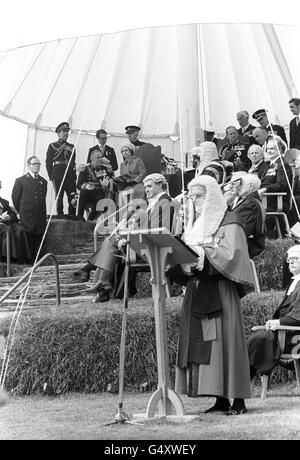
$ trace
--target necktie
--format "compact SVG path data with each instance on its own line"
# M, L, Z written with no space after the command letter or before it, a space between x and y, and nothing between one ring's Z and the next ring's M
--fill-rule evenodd
M296 119L296 126L300 125L299 124L299 117L297 114Z
M38 179L38 175L36 173L34 176L35 181L36 180Z

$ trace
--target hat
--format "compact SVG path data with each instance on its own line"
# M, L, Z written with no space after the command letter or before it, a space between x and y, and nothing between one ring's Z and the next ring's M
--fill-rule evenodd
M68 122L63 122L61 123L56 127L55 132L57 133L63 129L66 129L70 130L70 127Z
M252 118L258 121L259 122L262 118L262 117L267 115L265 109L260 109L258 110L252 114Z
M291 255L299 256L300 258L300 245L298 244L296 245L295 245L289 248L287 251L288 256L293 256Z
M132 125L128 125L130 126L126 126L125 129L126 134L128 133L137 132L135 131L140 131L141 128L138 126Z
M127 141L127 142L122 143L121 148L122 151L122 148L127 147L131 152L135 152L135 148L134 144L130 143L132 142Z

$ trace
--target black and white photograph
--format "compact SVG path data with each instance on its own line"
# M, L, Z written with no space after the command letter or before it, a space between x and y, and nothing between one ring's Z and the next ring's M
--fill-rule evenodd
M155 455L199 456L201 440L300 440L300 67L299 62L300 8L295 0L265 4L254 0L249 5L237 0L207 2L203 0L159 0L64 1L11 0L2 4L0 39L0 130L1 134L0 215L0 440L99 440L101 455L138 458Z

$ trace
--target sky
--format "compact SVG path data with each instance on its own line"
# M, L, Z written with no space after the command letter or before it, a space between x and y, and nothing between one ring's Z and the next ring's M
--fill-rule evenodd
M287 0L283 1L275 0L252 0L248 3L243 0L184 0L125 0L86 0L82 2L75 0L53 0L49 1L41 0L0 0L1 9L0 50L8 49L29 44L75 36L114 32L125 30L152 26L209 22L224 23L228 22L247 23L271 23L295 25L300 25L300 0ZM23 173L23 164L17 164L12 160L20 151L25 152L26 128L18 123L0 116L1 150L1 168L0 179L2 183L1 196L9 200L14 179Z

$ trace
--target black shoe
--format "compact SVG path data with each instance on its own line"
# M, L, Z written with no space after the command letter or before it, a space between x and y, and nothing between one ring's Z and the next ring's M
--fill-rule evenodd
M228 413L228 412L231 408L231 406L229 400L224 398L217 399L216 403L211 408L207 409L204 413L223 412Z
M234 409L233 407L227 411L227 415L229 416L234 415L238 415L242 414L247 413L247 408L244 406L238 409Z
M81 282L85 282L89 281L90 277L90 272L89 272L85 270L80 269L80 270L73 272L73 279L76 281Z
M110 300L110 298L109 294L106 294L101 292L97 292L97 293L92 302L95 303L99 303L106 302Z

